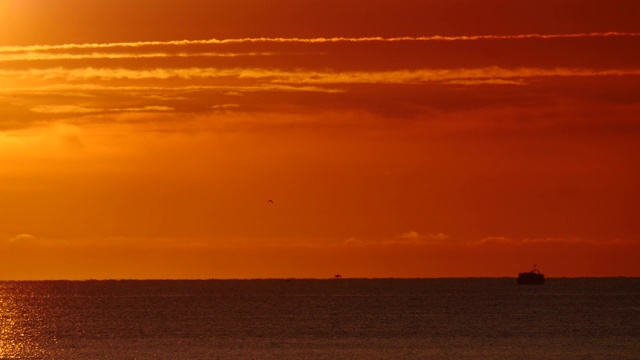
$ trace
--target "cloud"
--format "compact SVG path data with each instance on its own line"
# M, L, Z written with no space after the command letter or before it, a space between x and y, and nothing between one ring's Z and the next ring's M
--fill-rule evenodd
M163 106L149 106L129 108L92 108L77 106L62 105L60 106L38 106L31 108L32 112L48 114L85 114L108 113L133 112L167 112L174 111L174 108Z
M442 243L442 241L450 239L448 235L443 233L435 233L421 234L416 231L412 230L403 233L395 237L395 239L384 241L383 240L382 244L387 245L413 245L418 246L438 244Z
M217 109L215 110L224 109L237 108L241 106L239 104L229 103L230 104L226 104L214 105L210 107L213 109Z
M454 85L464 85L468 86L481 85L525 85L526 83L523 79L518 80L498 79L484 79L474 80L458 79L447 81L443 83Z
M415 231L410 231L403 233L396 237L403 239L417 239L422 237Z
M51 80L58 79L73 81L93 79L108 80L156 80L179 79L187 80L224 78L242 81L261 81L258 87L268 84L273 87L278 84L295 85L378 84L417 84L437 82L468 85L493 84L524 85L523 79L559 77L594 77L640 75L640 68L630 69L608 69L600 70L584 68L541 68L527 67L509 68L494 66L481 68L433 69L378 71L346 71L342 72L326 71L290 71L254 68L245 69L241 68L227 69L190 67L184 68L129 69L123 68L66 68L60 67L52 68L17 70L0 70L0 76L8 78ZM303 89L319 91L313 87Z
M202 86L108 86L97 84L55 84L49 85L26 87L0 88L0 94L10 94L23 96L32 95L54 95L80 97L93 97L101 94L114 93L125 95L133 95L139 97L144 97L165 99L180 99L185 100L184 95L171 95L166 93L188 93L212 91L224 93L224 95L239 96L245 93L266 92L264 91L275 92L342 93L346 90L326 88L314 86L295 86L272 84L261 84L249 86L237 85Z
M545 34L486 35L444 36L438 35L413 37L409 36L397 37L365 37L297 38L269 37L222 39L189 40L167 41L150 41L128 42L47 45L0 46L0 53L33 52L55 50L87 49L122 48L132 48L164 46L211 45L242 43L323 43L366 42L420 42L443 41L467 41L490 40L537 39L591 38L596 37L639 37L640 33L628 32L593 32L589 33Z
M361 247L367 244L363 241L352 237L347 239L346 239L343 244L343 246L350 247Z
M621 239L601 240L590 240L577 237L550 237L528 238L515 238L500 236L489 236L477 241L469 243L471 245L488 245L492 244L501 245L512 245L516 246L523 245L549 244L590 245L618 245L633 244L633 242Z
M434 233L436 234L431 233L424 235L417 233L419 232L413 231L408 231L397 236L396 238L403 239L420 239L420 238L432 240L446 240L450 238L447 234L441 233Z
M0 62L29 61L35 61L44 60L49 61L72 60L103 59L139 59L162 58L185 58L208 57L241 57L272 56L276 54L269 52L256 52L234 53L195 52L191 53L182 52L180 53L94 53L81 54L59 53L26 52L10 53L4 53L0 52Z
M432 82L456 83L469 85L488 84L511 84L524 85L523 79L557 77L596 77L609 76L640 75L640 69L613 69L601 70L577 68L554 68L550 69L521 67L522 68L506 68L494 66L482 68L436 69L402 70L392 71L357 72L297 72L293 73L272 71L255 71L245 70L240 77L271 78L273 82L292 84L300 83L311 84L418 84Z
M450 239L450 236L446 234L442 233L437 233L435 234L428 234L427 237L432 240L446 240Z
M7 242L11 244L17 244L28 243L33 241L37 238L35 236L28 234L19 234L8 240Z
M427 245L430 243L417 233L418 232L411 231L398 236L394 239L388 240L375 240L365 241L357 239L353 237L346 239L341 246L354 248L355 247L359 248L363 247L372 248L383 248L397 246L420 246ZM328 245L321 245L322 247L326 247Z
M380 246L421 246L430 245L431 243L423 238L394 238L396 239L387 240L375 243L375 245Z

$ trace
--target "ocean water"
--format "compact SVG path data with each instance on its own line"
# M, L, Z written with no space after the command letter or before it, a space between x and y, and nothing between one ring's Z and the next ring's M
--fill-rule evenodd
M30 359L457 359L640 359L640 278L550 279L543 286L518 286L513 278L492 279L353 279L331 280L213 280L191 281L74 281L0 282L0 358Z

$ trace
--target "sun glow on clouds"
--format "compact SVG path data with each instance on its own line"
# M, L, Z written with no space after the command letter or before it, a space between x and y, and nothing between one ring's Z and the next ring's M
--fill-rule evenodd
M30 40L10 41L0 47L0 196L4 200L0 212L0 273L9 278L89 278L326 277L338 272L354 276L511 276L536 262L553 276L640 275L636 259L640 229L637 221L640 139L639 60L640 28L576 26L553 33L541 18L526 31L450 32L448 25L465 25L456 16L424 33L397 34L399 23L375 22L380 35L357 32L345 21L322 21L333 28L313 33L298 33L264 27L264 33L226 34L211 21L190 28L185 40L148 36L143 27L133 27L125 34L90 26L96 39L61 34L56 43L35 30ZM33 272L15 271L24 263L32 264ZM396 8L367 9L384 14ZM26 29L15 31L26 40ZM274 206L265 206L266 199L274 199Z

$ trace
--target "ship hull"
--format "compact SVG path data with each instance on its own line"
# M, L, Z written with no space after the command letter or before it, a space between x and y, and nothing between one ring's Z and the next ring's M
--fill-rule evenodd
M520 285L543 285L545 280L543 275L539 274L531 273L523 273L518 277L517 282Z

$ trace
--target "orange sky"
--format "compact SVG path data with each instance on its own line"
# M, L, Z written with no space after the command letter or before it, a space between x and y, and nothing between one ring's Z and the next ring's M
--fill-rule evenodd
M2 279L333 277L418 277L513 276L536 263L547 276L640 276L640 188L640 26L638 1L562 1L260 0L235 1L173 0L0 0L0 275Z

